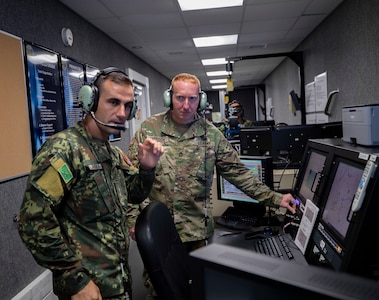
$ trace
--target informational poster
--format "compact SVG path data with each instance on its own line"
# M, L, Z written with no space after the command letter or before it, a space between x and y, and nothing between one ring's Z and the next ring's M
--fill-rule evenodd
M85 76L85 81L87 84L91 84L96 76L100 71L98 68L88 65L87 64L85 68L85 72L86 78Z
M327 89L327 73L325 72L315 76L315 77L313 82L309 83L305 86L305 94L306 116L306 124L320 124L329 122L329 118L324 112L328 100Z
M81 87L84 83L85 78L84 71L84 65L73 60L65 57L61 57L61 65L64 95L65 103L66 123L67 127L71 127L75 125L78 121L82 120L83 116L83 109L79 106L78 95L79 91Z
M325 108L327 101L328 96L327 89L327 73L325 72L316 76L314 81L315 87L316 110L316 112L323 112Z
M40 147L49 137L65 128L64 100L62 96L59 65L59 58L57 53L51 51L41 47L27 43L25 43L25 50L27 62L28 97L29 102L32 132L33 152L34 156Z
M317 114L315 113L309 113L307 114L306 115L306 124L316 124L317 122Z
M305 99L306 113L314 113L316 110L315 86L314 82L310 82L312 83L308 83L305 87Z

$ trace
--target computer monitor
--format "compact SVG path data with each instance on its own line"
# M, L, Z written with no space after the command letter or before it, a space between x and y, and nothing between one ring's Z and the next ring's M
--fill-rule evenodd
M249 127L241 128L240 133L239 131L240 147L241 155L269 156L271 156L272 148L272 126L259 126L257 127Z
M300 202L300 210L303 214L307 199L313 202L317 207L319 195L322 191L322 189L325 184L327 177L326 171L328 170L333 157L334 148L328 147L322 144L309 140L306 147L297 177L293 194Z
M308 140L312 138L321 138L321 129L317 126L313 124L306 124L304 125L296 125L282 126L276 127L272 132L272 154L274 162L286 162L295 167L299 166L303 156Z
M257 156L240 156L240 160L260 181L264 183L270 187L272 187L272 174L271 157ZM260 202L248 196L236 187L231 183L222 177L220 173L217 170L216 174L217 178L217 190L219 199L224 200L232 201L235 203L239 202L248 203L258 203Z
M253 124L255 127L262 126L266 126L264 127L271 126L275 126L275 120L257 120L259 121L254 121Z
M319 221L315 235L316 241L321 236L328 239L331 243L330 245L333 249L330 253L334 253L333 260L330 256L331 267L336 270L341 270L342 259L348 247L347 233L351 223L349 219L352 215L350 210L353 198L358 188L365 164L350 160L345 157L337 156L334 160L334 164L330 173L330 181L327 185ZM329 254L327 258L329 261Z
M379 299L379 286L376 281L340 272L336 272L328 269L314 266L307 266L293 262L259 254L253 251L214 243L190 253L192 281L191 290L191 300L212 300L229 299L248 300L253 299L257 300L276 299L307 300L330 299L368 300Z
M334 176L332 180L333 184L331 184L321 216L321 220L328 229L333 235L338 237L342 245L345 240L350 223L348 216L351 208L352 201L360 183L361 178L363 174L363 169L364 165L356 164L351 161L345 161L339 158L336 162L336 166Z
M316 223L306 255L309 262L323 265L338 271L344 271L363 276L379 279L379 259L376 248L371 245L378 243L379 239L375 233L379 228L377 220L377 214L379 207L377 197L379 188L378 183L378 172L374 173L372 178L368 180L368 185L365 191L362 205L359 210L353 211L352 206L355 195L362 181L362 177L367 161L377 157L377 154L370 154L375 149L367 148L358 148L350 146L336 146L333 157L333 161L330 168L327 172L328 179L320 196L318 207L320 208L319 219Z
M318 128L319 126L321 130L321 138L341 138L343 137L342 122L343 121L340 121L336 122L332 122L320 124L318 124Z

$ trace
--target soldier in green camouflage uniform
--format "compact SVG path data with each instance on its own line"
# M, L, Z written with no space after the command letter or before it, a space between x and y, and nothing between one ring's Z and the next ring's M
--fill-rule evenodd
M137 164L137 145L149 137L162 143L165 150L156 167L156 178L149 196L149 201L160 201L165 203L171 212L180 237L189 251L204 245L207 238L212 234L214 227L210 198L210 194L215 166L222 176L251 197L260 201L288 208L291 212L295 212L295 201L290 194L282 195L271 190L257 179L252 172L241 163L237 153L218 128L197 114L200 98L200 83L196 77L190 74L179 74L172 81L170 110L151 117L144 121L131 142L128 154L132 161ZM134 234L133 227L140 210L140 205L129 205L128 220L131 230L132 238ZM148 299L153 298L149 294Z
M129 117L134 99L133 82L122 72L115 71L98 76L96 81L99 91L96 108L87 112L85 119L74 126L56 134L44 143L34 159L20 213L18 226L21 238L38 263L52 271L54 292L61 299L131 299L131 280L128 263L129 230L126 223L126 213L128 202L139 203L147 197L154 180L154 168L163 150L161 144L149 139L137 148L139 167L134 167L122 150L108 142L109 135L119 133L120 129L102 125L98 121L108 124L124 124Z

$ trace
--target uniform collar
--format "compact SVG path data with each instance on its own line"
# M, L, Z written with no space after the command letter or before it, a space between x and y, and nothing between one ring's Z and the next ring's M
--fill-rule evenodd
M169 110L164 114L163 118L163 122L161 130L163 134L177 137L178 138L186 139L191 138L195 136L201 136L205 135L206 130L205 129L205 120L197 113L195 114L195 118L191 125L189 127L187 131L182 135L182 134L178 129L177 131L176 125L172 117L171 110Z

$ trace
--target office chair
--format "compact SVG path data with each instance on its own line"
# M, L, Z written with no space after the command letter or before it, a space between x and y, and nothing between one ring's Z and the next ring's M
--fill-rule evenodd
M160 202L152 202L142 210L136 221L135 229L136 241L142 260L156 292L160 299L165 300L187 300L191 299L190 274L189 255L184 246L178 234L171 215L166 205Z

